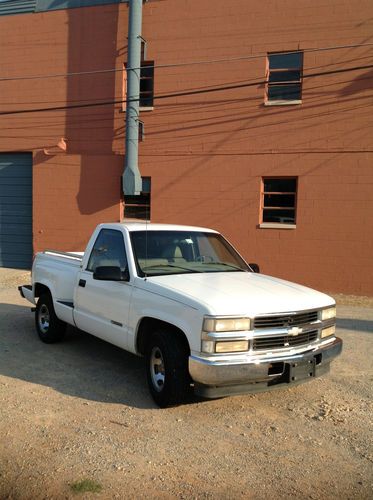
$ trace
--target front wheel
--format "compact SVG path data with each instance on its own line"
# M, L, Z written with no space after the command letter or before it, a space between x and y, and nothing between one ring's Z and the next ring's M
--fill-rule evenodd
M38 299L35 315L35 326L40 339L45 343L54 343L62 340L65 334L66 325L63 321L59 320L55 313L52 299L50 294L44 294Z
M191 380L188 369L188 350L185 344L175 331L158 331L152 335L147 347L146 354L147 379L150 392L156 404L162 408L179 404L185 402L192 392L191 387Z

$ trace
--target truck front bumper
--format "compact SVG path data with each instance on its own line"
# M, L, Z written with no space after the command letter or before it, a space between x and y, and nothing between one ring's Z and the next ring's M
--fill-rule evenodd
M191 355L189 359L189 372L195 383L195 393L203 397L212 398L238 394L258 392L272 389L283 385L298 384L327 373L330 367L330 362L342 352L342 339L335 338L331 341L303 352L295 354L251 357L246 360L234 358L233 356L229 359L213 360Z

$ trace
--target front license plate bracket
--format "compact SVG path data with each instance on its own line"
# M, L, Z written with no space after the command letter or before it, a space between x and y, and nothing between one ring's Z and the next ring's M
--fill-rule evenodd
M288 371L288 383L290 383L308 379L316 376L316 358L312 358L298 362L289 363L287 366L288 368L287 373Z

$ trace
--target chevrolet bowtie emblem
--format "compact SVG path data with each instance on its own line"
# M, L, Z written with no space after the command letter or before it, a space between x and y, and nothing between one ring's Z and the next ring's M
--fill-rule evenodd
M288 330L288 335L292 336L296 336L303 332L303 329L298 327L293 327Z

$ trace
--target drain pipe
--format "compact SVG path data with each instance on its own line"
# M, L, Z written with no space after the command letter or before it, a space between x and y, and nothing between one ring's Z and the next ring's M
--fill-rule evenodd
M142 180L138 165L138 153L139 115L140 79L141 53L142 13L143 0L129 0L128 39L127 81L126 126L125 153L125 161L124 172L122 178L122 184L124 195L139 195L142 190Z

